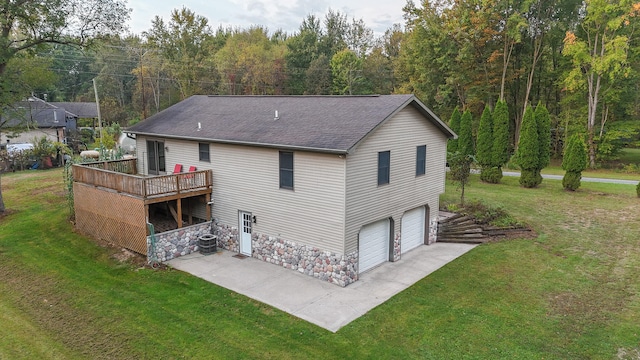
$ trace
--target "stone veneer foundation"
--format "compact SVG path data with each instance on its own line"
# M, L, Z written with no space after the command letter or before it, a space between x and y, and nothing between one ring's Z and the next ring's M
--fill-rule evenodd
M343 256L311 246L304 245L259 233L252 233L252 257L267 262L289 269L344 287L358 280L358 251ZM163 262L198 251L198 236L210 233L210 223L204 223L167 232L156 234L155 255L158 261ZM218 224L213 226L218 239L218 247L233 252L239 252L238 228L228 225ZM401 236L399 232L394 235L393 261L400 261L401 251ZM430 220L428 239L428 245L436 242L438 220L435 218ZM151 247L151 237L147 237L148 257L150 262L153 254Z
M198 251L198 237L204 234L210 233L210 223L207 222L157 234L155 236L156 240L155 249L155 256L158 262L163 262ZM151 237L147 235L147 261L152 262L154 251L151 246Z
M354 252L343 256L311 246L304 245L291 241L284 240L280 238L253 232L252 237L252 257L270 263L308 275L343 287L357 281L358 277L357 269L358 253ZM218 246L229 251L239 252L238 235L238 228L221 224L218 228Z

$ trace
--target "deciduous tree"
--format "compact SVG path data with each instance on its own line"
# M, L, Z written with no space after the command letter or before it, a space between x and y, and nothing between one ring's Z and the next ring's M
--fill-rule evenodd
M616 80L628 73L627 59L629 44L629 26L640 13L640 7L631 0L612 1L594 0L585 0L585 15L581 23L581 32L567 31L564 41L564 54L571 59L572 67L563 81L570 91L586 91L588 103L587 126L587 142L589 157L589 167L596 167L596 121L602 100L603 83L608 80L610 87L614 84Z
M124 1L116 0L23 0L19 1L5 1L0 4L0 13L2 17L0 24L0 109L25 95L16 90L15 84L10 81L12 77L6 74L9 62L19 54L47 43L69 44L85 46L101 35L122 32L129 15L129 11ZM0 189L0 213L4 212L5 208Z

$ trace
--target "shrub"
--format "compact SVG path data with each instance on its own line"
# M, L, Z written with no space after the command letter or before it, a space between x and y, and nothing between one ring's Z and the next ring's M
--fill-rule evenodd
M581 172L577 172L567 171L563 177L562 182L562 184L565 190L574 191L578 189L580 187L581 183Z
M527 188L531 188L535 187L540 184L539 179L540 173L536 170L538 169L522 169L521 171L521 175L519 181L520 185Z
M480 176L481 180L488 183L495 184L499 184L503 176L502 171L500 167L483 167Z

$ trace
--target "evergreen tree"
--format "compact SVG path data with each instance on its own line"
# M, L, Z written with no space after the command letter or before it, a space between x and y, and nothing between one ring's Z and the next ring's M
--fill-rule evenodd
M509 109L505 101L498 101L495 108L493 110L493 143L491 149L491 162L495 168L492 171L491 178L495 184L499 183L502 178L502 165L506 164L509 159L509 141L510 137L509 124Z
M453 132L459 135L461 115L457 107L456 107L453 112L449 121L449 126ZM458 139L449 139L447 146L447 152L451 153L455 153L458 149L457 150L458 144Z
M485 106L483 113L482 113L479 125L477 141L477 161L483 168L492 166L492 157L493 131L493 121L491 112L488 106Z
M488 106L485 107L481 117L478 130L476 153L478 162L481 166L481 173L480 177L482 181L493 183L498 183L501 177L496 173L500 170L493 163L492 151L493 145L493 117Z
M517 161L521 169L520 184L525 187L530 188L536 187L540 183L538 178L539 174L538 171L540 162L539 157L538 127L535 119L533 109L528 105L523 116L519 145L517 152Z
M466 110L462 115L460 121L460 127L458 143L458 147L457 151L464 155L469 155L473 156L475 154L473 141L472 128L472 116L470 111Z
M573 135L569 140L565 148L565 150L562 164L562 168L566 171L562 181L564 189L574 191L580 187L581 172L586 169L587 163L587 152L585 143L580 135Z
M545 106L540 103L536 106L534 113L534 117L536 121L538 129L539 155L538 160L539 162L536 177L539 182L538 185L542 182L541 170L549 165L550 161L551 124L548 111Z

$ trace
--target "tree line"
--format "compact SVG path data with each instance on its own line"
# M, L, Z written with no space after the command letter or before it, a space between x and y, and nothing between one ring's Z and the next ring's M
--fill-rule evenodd
M449 119L456 109L470 114L472 145L483 147L479 131L484 110L495 112L500 103L507 115L501 130L507 138L507 157L516 154L519 147L527 110L532 104L541 104L549 112L550 156L561 157L565 143L573 133L582 136L587 145L590 166L613 157L623 146L640 145L640 49L637 33L640 4L629 0L529 0L516 2L507 0L426 0L417 4L409 0L404 7L405 23L394 25L378 36L360 19L350 18L338 11L329 10L323 17L309 15L302 19L299 28L291 34L257 25L247 28L217 28L205 17L185 8L175 9L167 20L156 15L149 29L140 34L126 34L122 27L129 14L102 7L104 30L86 34L62 31L42 35L32 47L18 41L21 31L11 31L1 37L11 52L0 56L3 79L2 102L6 107L14 97L6 94L46 94L50 101L94 101L91 79L96 78L104 120L125 126L151 115L194 94L255 95L341 95L413 93L443 119ZM49 17L29 18L45 29L47 21L60 21L50 12ZM6 16L18 11L10 3L1 10ZM122 9L123 1L110 0L111 9ZM57 0L55 4L81 4L76 0ZM40 6L37 1L26 1L22 8ZM92 42L89 48L74 46Z

